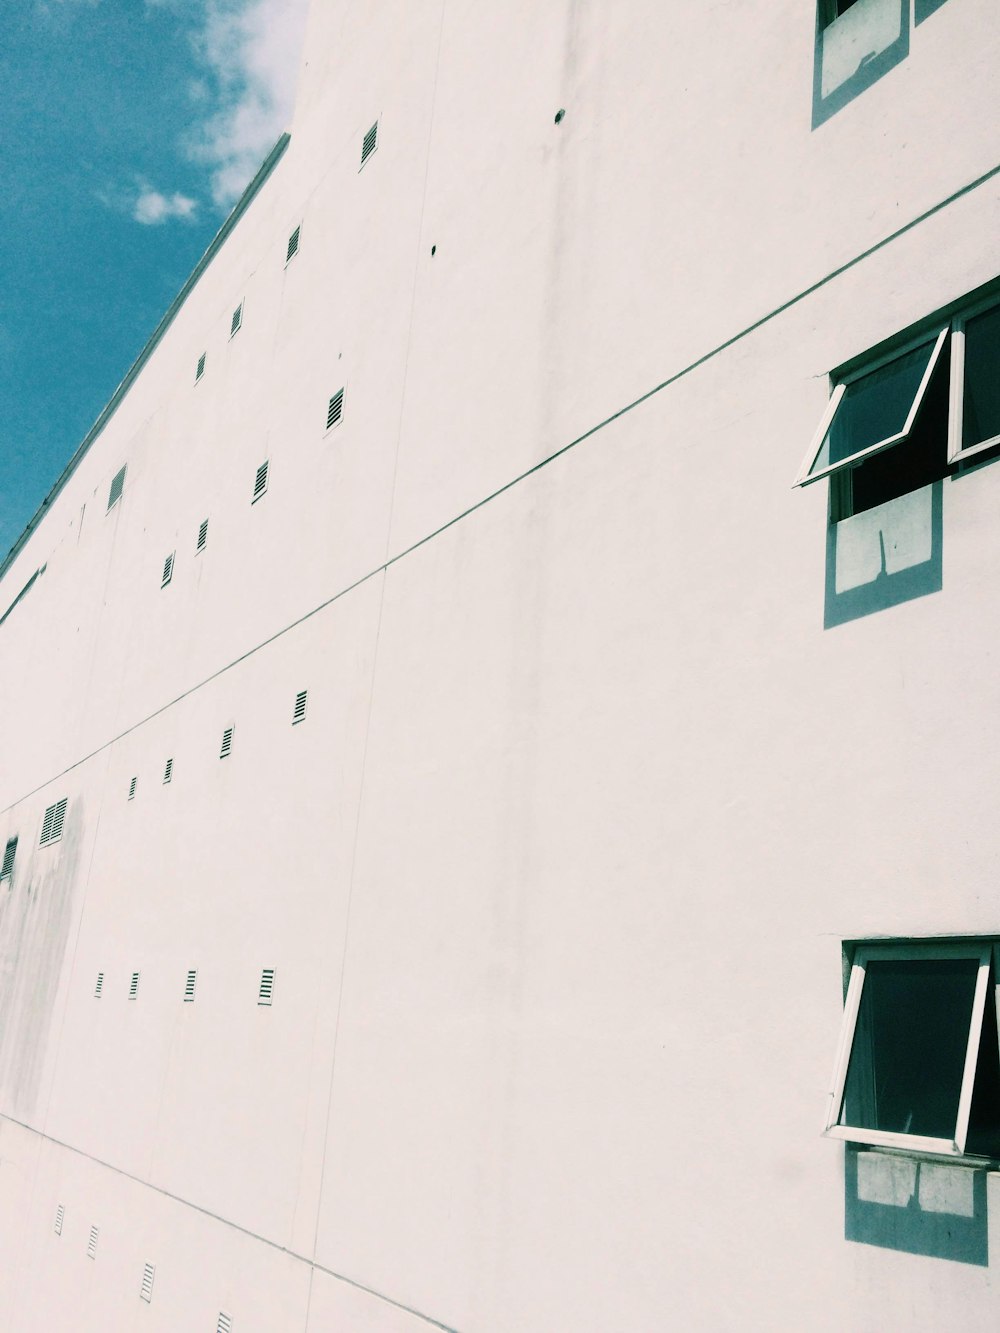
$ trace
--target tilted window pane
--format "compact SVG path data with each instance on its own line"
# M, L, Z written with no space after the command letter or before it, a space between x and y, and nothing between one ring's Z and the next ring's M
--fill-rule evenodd
M979 965L977 958L872 961L868 962L839 1121L844 1126L947 1139L955 1134Z
M810 469L810 473L825 469L902 433L935 347L935 338L911 350L888 364L849 383L817 456Z
M965 324L965 361L962 439L962 448L969 448L1000 435L1000 305L971 319Z

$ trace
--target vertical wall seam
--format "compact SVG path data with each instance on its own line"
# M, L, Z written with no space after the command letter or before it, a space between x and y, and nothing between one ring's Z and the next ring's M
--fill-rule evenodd
M343 935L333 1043L330 1059L330 1071L323 1131L319 1181L310 1260L311 1264L306 1310L306 1328L308 1328L311 1307L312 1289L327 1165L330 1123L333 1110L336 1061L339 1039L349 942L351 912L354 898L355 874L364 797L371 722L373 712L379 647L387 572L383 571L373 648L369 695L358 787L358 796L346 902L344 912Z
M409 364L413 335L417 290L421 268L421 249L436 112L446 0L441 0L441 8L428 132L427 149L415 248L414 270L401 391L394 461L386 528L386 538L384 550L384 562L388 564L391 537L406 397L409 375Z

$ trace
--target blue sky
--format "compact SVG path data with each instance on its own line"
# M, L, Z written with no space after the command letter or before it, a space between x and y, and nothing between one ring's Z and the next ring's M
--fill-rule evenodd
M0 157L4 169L0 208L0 561L6 554L109 398L264 156L290 120L307 0L8 0L0 5Z

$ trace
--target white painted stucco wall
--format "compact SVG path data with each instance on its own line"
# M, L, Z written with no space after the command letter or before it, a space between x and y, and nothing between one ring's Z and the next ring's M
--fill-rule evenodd
M997 276L996 26L987 0L951 0L912 31L908 58L812 131L814 13L792 3L670 9L650 3L383 3L362 8L316 0L291 143L0 584L0 615L43 562L45 572L0 628L0 842L20 836L13 885L0 889L0 1233L0 1326L16 1329L214 1329L221 1309L238 1329L563 1333L624 1329L994 1329L996 1271L844 1240L844 1149L818 1136L841 1017L841 942L864 935L1000 934L996 817L996 467L941 485L942 591L825 630L826 487L789 488L828 395L827 371ZM62 842L37 846L45 808L68 797ZM324 433L328 396L346 385L343 423ZM123 501L105 514L110 478L128 462ZM380 146L359 172L362 135L377 118ZM261 968L275 968L274 1004L256 1005ZM157 1264L152 1302L139 1301L143 1262ZM254 472L267 458L268 494L251 506ZM309 689L306 723L291 727L294 697ZM301 252L285 266L287 236L301 223ZM197 967L197 1000L183 1004L184 974ZM172 583L159 587L164 556L177 549Z

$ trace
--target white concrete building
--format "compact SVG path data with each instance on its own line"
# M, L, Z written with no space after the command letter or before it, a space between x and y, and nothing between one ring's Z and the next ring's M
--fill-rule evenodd
M0 617L0 1325L3 1329L543 1333L671 1330L994 1330L1000 1320L1000 1103L992 945L1000 936L999 622L1000 152L996 127L1000 35L993 0L872 0L667 6L647 1L314 0L295 120L1 570Z

